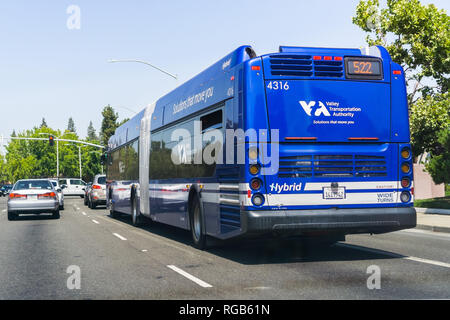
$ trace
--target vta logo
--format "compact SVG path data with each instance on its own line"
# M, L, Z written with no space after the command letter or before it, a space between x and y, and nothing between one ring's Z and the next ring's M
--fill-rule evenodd
M307 101L299 101L300 104L307 115L310 116L314 115L315 116L319 116L323 114L325 116L331 116L328 110L322 102L318 101L318 103L316 103L316 101L305 102Z

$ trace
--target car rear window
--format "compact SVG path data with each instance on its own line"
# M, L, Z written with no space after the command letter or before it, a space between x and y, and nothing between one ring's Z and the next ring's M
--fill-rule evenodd
M49 181L45 180L32 180L28 181L24 180L25 181L20 181L15 184L14 190L22 190L33 189L50 190L53 188L51 183Z
M70 184L73 185L85 185L85 183L83 181L79 180L70 180Z
M99 177L97 183L102 185L106 185L106 177Z

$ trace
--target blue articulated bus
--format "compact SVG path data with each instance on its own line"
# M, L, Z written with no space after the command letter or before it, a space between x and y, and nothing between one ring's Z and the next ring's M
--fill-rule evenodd
M379 46L360 49L314 48L308 47L280 47L280 52L257 56L251 46L242 46L143 110L132 119L117 129L109 141L107 175L108 206L112 216L121 213L132 215L133 224L139 224L144 216L157 222L191 230L194 246L205 248L207 236L223 239L246 236L292 235L329 238L334 241L344 240L346 234L381 233L416 227L416 213L413 207L413 173L405 79L401 66L393 62L385 49Z

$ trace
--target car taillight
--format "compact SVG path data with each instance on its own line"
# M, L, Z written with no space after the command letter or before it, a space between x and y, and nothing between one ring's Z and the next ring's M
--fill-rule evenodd
M51 192L47 193L38 195L38 199L45 199L52 198L56 198L56 194L54 192Z
M10 193L9 196L10 199L27 199L27 196L22 194Z
M101 186L97 185L93 185L92 188L93 189L101 189Z

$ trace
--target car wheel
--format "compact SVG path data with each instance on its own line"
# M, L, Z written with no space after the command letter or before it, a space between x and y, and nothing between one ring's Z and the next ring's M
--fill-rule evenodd
M16 213L8 212L8 219L9 221L13 221L17 219L18 215Z
M59 208L59 210L64 210L64 205L61 205Z
M85 206L88 205L87 197L84 197L84 204Z
M90 208L92 209L96 209L96 205L97 206L94 202L90 201L90 206L91 204Z
M198 195L194 195L189 216L190 220L190 226L193 243L194 247L202 250L206 249L207 245L204 221L203 209L200 202Z
M60 214L59 210L57 210L53 212L52 217L54 219L58 219L60 218Z

